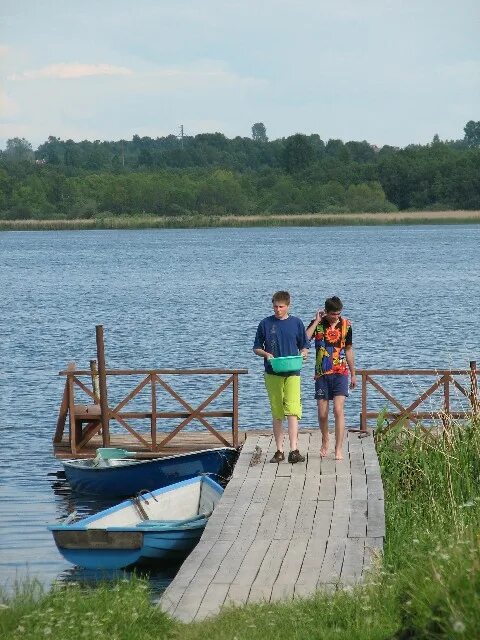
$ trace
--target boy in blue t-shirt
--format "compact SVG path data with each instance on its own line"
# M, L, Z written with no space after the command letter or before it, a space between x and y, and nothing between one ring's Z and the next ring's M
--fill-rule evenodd
M308 357L309 342L303 323L299 318L289 315L290 295L287 291L277 291L272 298L272 303L274 314L262 320L258 326L253 347L255 354L264 358L265 373L264 377L271 408L274 435L277 451L269 462L278 463L285 459L283 448L283 419L287 417L290 446L290 452L288 458L289 463L304 462L305 458L300 453L298 449L298 421L301 417L302 412L300 388L300 372L274 373L269 360L274 357L295 356L300 352L304 360Z

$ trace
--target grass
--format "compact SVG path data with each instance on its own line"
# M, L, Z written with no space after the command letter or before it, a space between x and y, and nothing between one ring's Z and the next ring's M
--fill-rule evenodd
M402 425L390 430L380 426L376 432L377 449L385 488L387 533L383 562L379 561L366 585L340 591L331 596L318 593L316 597L282 604L261 604L224 610L219 616L202 622L185 625L176 622L151 605L147 583L140 578L90 589L79 586L56 586L46 594L33 582L20 586L13 597L0 596L0 636L6 640L29 639L73 640L79 638L114 640L150 640L155 639L208 640L347 640L415 640L464 638L469 640L480 637L480 422L460 424L447 421L445 429L436 435L419 427L410 430Z
M305 226L341 226L417 224L451 224L480 223L480 211L428 211L410 212L390 213L345 213L289 214L210 216L204 215L155 217L147 215L141 216L101 216L92 219L12 220L0 220L0 231L69 230L171 228L250 227Z

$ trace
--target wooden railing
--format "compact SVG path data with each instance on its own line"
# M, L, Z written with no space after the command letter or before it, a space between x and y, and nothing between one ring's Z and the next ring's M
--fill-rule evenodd
M420 422L424 420L444 420L448 418L467 418L472 416L480 417L480 408L478 392L476 361L472 361L468 370L425 370L421 369L401 370L388 370L382 369L358 370L357 374L361 375L361 402L360 429L366 432L369 419L377 419L380 415L387 420L387 429L393 428L402 421L408 423L409 421ZM407 406L395 397L381 385L377 378L386 376L413 376L434 377L435 381L422 393ZM368 390L371 386L397 410L369 411L368 406ZM443 389L443 398L441 406L432 411L418 411L417 408L439 388ZM469 410L463 411L452 411L451 386L469 401ZM454 376L469 377L469 388L465 388Z
M108 447L110 443L110 421L114 420L133 436L147 451L157 452L169 442L193 420L197 420L225 446L238 446L239 401L238 396L239 376L249 372L245 369L158 369L152 370L136 369L114 370L104 369L97 372L95 361L91 361L91 370L76 370L74 363L58 374L66 377L65 385L54 438L54 444L62 442L67 419L69 416L69 435L71 452L75 455L95 436L101 432L103 446ZM220 376L227 376L216 389L202 402L196 406L187 401L165 380L163 376ZM108 404L106 380L109 376L143 376L142 380L119 402L114 407ZM150 405L147 411L124 411L126 405L132 401L146 386L150 387ZM183 410L171 411L159 411L157 392L159 386L179 403ZM205 410L213 401L231 386L232 392L231 408L219 410ZM226 417L231 419L231 442L209 423L210 418ZM149 438L135 429L128 421L134 419L148 419L150 423L150 434ZM159 419L180 419L179 424L167 434L157 429ZM85 405L75 403L75 393L76 389L81 389L91 402ZM91 387L80 379L86 376L91 379Z

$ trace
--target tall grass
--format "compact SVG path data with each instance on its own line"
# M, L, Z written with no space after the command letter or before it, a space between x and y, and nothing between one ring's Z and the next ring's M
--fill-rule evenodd
M58 587L43 595L29 589L11 599L3 596L4 608L0 610L0 637L10 640L31 639L71 640L78 638L113 640L179 639L184 640L315 640L385 640L472 639L480 637L480 422L458 424L446 419L442 429L434 432L418 426L412 429L402 425L390 429L380 426L376 432L376 442L385 490L387 532L383 560L379 558L367 582L353 589L340 590L332 595L318 593L315 597L281 604L260 604L228 609L216 617L203 622L184 625L175 622L150 604L147 584L139 579L87 589L80 586Z
M417 224L447 224L480 223L480 211L448 211L446 212L407 212L385 213L337 213L266 215L228 215L220 216L216 215L148 216L116 216L104 214L92 219L12 220L0 220L0 231L70 230L170 228L264 227L303 226L307 227L324 226L394 225Z

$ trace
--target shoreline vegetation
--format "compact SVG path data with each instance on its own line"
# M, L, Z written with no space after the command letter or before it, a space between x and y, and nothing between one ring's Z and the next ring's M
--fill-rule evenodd
M411 144L402 149L389 145L378 146L365 141L322 140L319 134L300 134L269 140L264 123L254 123L251 137L228 138L220 132L200 134L178 138L172 135L156 138L134 135L131 140L75 141L51 136L36 149L24 138L8 139L4 150L0 150L0 217L3 229L19 228L17 221L24 220L37 228L44 219L51 229L63 228L67 219L74 228L178 228L259 225L379 224L399 223L391 214L406 215L405 223L411 223L408 212L423 212L414 222L431 222L432 212L480 210L480 122L469 121L464 128L464 138L441 141L438 134L426 145ZM381 217L364 218L364 212L370 212ZM351 218L339 214L354 214Z
M163 229L227 228L244 227L273 227L294 226L305 227L328 226L357 226L435 224L469 224L480 223L480 210L460 210L456 211L423 211L364 213L333 213L248 215L225 215L157 216L144 215L130 216L100 216L88 219L34 219L0 220L0 231L47 231L113 229Z
M464 423L455 422L447 414L440 429L428 430L419 425L411 429L402 423L390 429L381 417L374 433L385 493L387 529L383 557L378 556L366 584L340 589L332 594L318 592L314 597L273 604L266 603L226 609L216 616L199 623L180 624L153 605L146 580L136 576L91 588L79 584L55 585L47 594L34 582L21 584L11 598L0 592L0 637L10 640L76 640L83 637L101 640L175 640L290 640L295 637L304 640L394 640L480 638L480 478L479 474L480 444L480 422L478 417Z

